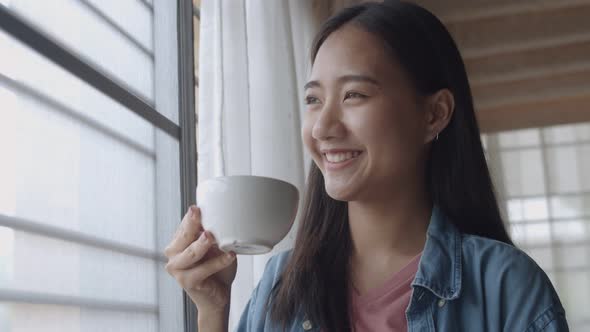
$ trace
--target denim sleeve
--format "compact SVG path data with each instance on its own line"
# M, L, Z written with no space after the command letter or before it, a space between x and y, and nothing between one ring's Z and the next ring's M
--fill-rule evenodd
M496 279L499 284L500 295L499 299L500 317L504 317L503 331L510 332L516 331L529 332L565 332L569 331L566 319L566 313L550 280L542 269L527 255L521 251L516 251L506 255L498 255L503 261L496 261L493 271L497 273Z
M553 305L546 310L529 326L525 332L569 332L569 328L565 317L565 313L563 309L559 306Z

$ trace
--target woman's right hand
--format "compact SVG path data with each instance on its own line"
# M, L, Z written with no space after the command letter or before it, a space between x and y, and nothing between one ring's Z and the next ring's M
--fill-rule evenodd
M173 239L164 251L165 256L169 259L166 268L167 272L174 277L196 305L200 314L214 315L223 314L230 301L230 295L231 285L235 277L237 268L237 261L233 252L225 253L218 248L211 233L203 229L201 222L201 216L200 209L195 206L191 206L182 221Z

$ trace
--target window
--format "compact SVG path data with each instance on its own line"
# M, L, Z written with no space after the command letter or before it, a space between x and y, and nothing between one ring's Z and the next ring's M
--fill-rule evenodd
M165 259L162 254L186 208L194 199L194 187L196 182L193 85L192 5L191 1L143 0L108 1L88 0L33 1L29 0L0 0L0 157L0 331L180 331L184 328L193 330L194 313L176 282L164 270Z
M590 305L590 180L588 174L590 167L590 123L577 124L503 132L484 136L491 167L513 239L519 247L529 254L548 274L557 290L565 308L572 331L590 331L590 315L587 309Z

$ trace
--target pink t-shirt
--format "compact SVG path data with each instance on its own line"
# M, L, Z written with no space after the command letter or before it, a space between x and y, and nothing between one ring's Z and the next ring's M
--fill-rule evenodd
M417 271L421 254L411 260L408 264L395 274L381 286L373 289L361 296L353 287L352 302L352 323L356 331L386 331L403 332L407 331L407 324L405 313L407 307L409 303L412 292L411 284Z

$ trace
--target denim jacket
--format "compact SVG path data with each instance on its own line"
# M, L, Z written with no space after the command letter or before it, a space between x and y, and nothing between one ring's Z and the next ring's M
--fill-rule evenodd
M409 331L413 331L522 332L560 332L569 331L563 307L548 277L530 257L515 247L491 239L461 233L448 221L439 208L435 206L428 226L427 239L416 275L412 283L413 292L405 313ZM265 308L265 303L273 287L290 256L290 250L273 256L267 264L262 278L252 295L242 315L236 330L237 332L264 331L282 331L270 320ZM303 309L285 330L290 332L299 331L319 332L321 328L306 318Z

